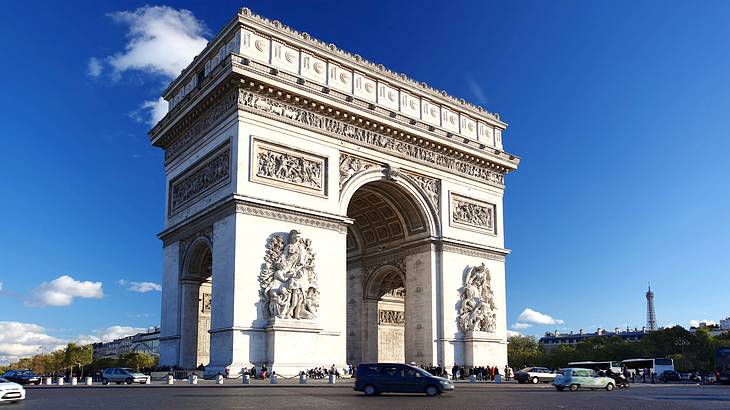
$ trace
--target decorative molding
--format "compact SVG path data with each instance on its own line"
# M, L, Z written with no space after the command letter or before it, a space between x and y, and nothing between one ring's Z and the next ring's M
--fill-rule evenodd
M433 207L434 211L438 212L440 208L439 205L439 201L441 189L441 184L439 179L425 176L406 171L401 173L402 175L416 185L423 193Z
M387 310L379 310L378 315L378 325L405 325L405 311Z
M203 293L202 296L201 313L211 313L212 303L211 293Z
M471 247L465 245L449 244L442 244L441 247L442 252L455 253L467 256L477 257L483 259L496 260L494 261L505 262L505 256L497 253Z
M459 228L474 230L496 235L496 205L486 202L456 194L451 193L450 221L452 226Z
M496 312L497 308L494 299L494 295L491 289L491 277L488 270L483 263L479 266L467 267L463 280L463 286L460 291L460 298L459 313L457 319L459 328L463 333L474 332L495 332L496 328Z
M242 110L263 113L272 118L277 119L318 132L325 132L339 139L351 142L386 153L440 168L466 176L473 179L500 187L504 186L504 174L495 171L474 163L458 159L457 155L451 156L425 147L374 131L365 129L333 118L314 113L299 107L278 101L272 98L259 95L250 91L241 89L239 95L239 106Z
M251 181L320 196L326 196L327 158L301 151L254 139L253 144L251 164L255 164L251 171Z
M365 285L371 280L373 273L381 268L388 266L397 268L405 274L406 271L405 254L399 254L393 255L389 258L382 259L365 264L363 264L363 271L362 280Z
M331 219L310 215L303 213L281 209L276 207L250 203L237 200L236 205L235 212L245 214L262 217L284 222L309 226L324 229L332 230L343 234L347 234L347 225L343 222L336 221Z
M237 90L231 90L221 97L215 97L218 102L214 105L202 113L197 115L195 120L191 125L184 127L182 132L175 136L165 137L171 141L165 148L165 166L200 139L204 134L218 124L225 115L234 111L237 105Z
M261 271L259 275L260 291L260 297L263 304L265 317L273 320L280 319L312 320L317 318L318 314L320 293L318 283L318 279L314 264L315 256L311 246L311 240L302 238L300 232L292 229L286 239L280 235L272 235L268 241Z
M188 169L172 180L170 181L168 206L169 208L169 215L173 215L198 198L220 187L229 183L231 179L231 151L230 142L225 142L223 146L213 151L197 162Z
M364 159L345 153L340 153L339 170L339 186L341 191L343 187L354 175L377 166L379 166L376 162Z

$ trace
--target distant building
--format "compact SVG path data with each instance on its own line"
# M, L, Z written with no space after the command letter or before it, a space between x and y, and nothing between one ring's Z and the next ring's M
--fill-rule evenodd
M575 346L580 342L599 337L610 337L617 336L624 340L631 341L637 341L650 332L644 327L640 329L635 328L631 329L627 327L625 331L617 327L611 332L599 327L596 332L590 333L585 333L581 328L577 334L572 331L568 333L560 333L559 331L551 332L546 332L544 336L538 341L545 351L549 351L559 346L564 345Z
M650 285L645 295L647 300L647 320L646 329L651 330L657 330L657 325L656 314L654 304L654 294L651 290Z
M124 354L130 352L137 352L150 354L155 356L159 356L159 327L151 327L148 331L107 342L99 342L93 344L93 359L108 358L118 359Z
M693 333L699 329L703 329L708 331L711 336L718 336L722 334L730 331L730 317L720 320L719 324L703 322L700 322L698 326L694 326L690 327L689 331Z

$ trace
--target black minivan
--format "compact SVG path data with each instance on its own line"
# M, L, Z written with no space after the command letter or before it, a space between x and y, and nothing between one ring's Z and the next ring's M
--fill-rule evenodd
M411 365L394 363L366 363L358 366L355 374L356 378L354 390L361 391L368 396L389 392L398 393L424 393L430 396L434 396L444 392L455 390L452 382L446 379L434 376L424 370Z

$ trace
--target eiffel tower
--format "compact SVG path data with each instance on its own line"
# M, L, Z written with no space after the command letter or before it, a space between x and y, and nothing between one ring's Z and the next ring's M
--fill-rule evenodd
M656 330L657 326L655 310L654 305L654 293L651 291L650 284L646 293L647 305L647 322L646 326L647 330Z

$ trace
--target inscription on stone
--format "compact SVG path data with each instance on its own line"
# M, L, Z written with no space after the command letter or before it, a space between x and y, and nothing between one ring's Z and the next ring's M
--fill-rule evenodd
M170 214L176 213L179 209L206 193L229 182L231 173L230 154L230 145L226 144L226 146L218 151L209 158L205 158L195 165L192 166L190 171L185 172L182 176L174 179L171 183L169 204Z

